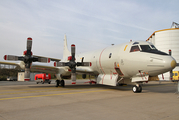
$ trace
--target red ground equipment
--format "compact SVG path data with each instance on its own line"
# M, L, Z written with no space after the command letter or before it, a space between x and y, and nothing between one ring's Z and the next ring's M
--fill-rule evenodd
M37 82L37 84L41 82L42 84L46 83L46 82L50 84L51 83L50 78L51 80L51 74L46 75L45 73L41 74L37 74L35 75L35 79Z

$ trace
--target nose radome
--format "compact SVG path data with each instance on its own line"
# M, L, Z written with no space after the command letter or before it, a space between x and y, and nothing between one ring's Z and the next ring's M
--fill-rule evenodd
M174 68L176 67L176 62L177 61L173 60L171 62L171 67Z

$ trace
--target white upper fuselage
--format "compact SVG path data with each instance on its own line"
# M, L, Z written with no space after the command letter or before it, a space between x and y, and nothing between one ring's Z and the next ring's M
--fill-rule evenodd
M81 62L82 57L84 57L84 62L90 62L93 64L89 67L77 67L77 71L81 69L83 71L90 71L96 75L101 74L109 74L113 75L117 74L121 77L130 78L139 74L139 72L147 74L150 76L155 76L162 73L172 70L176 65L176 62L173 57L170 56L165 54L164 53L157 50L159 52L155 52L155 48L152 43L147 42L143 41L139 41L137 42L131 42L119 45L115 45L99 50L89 52L82 54L77 54L76 57L76 62ZM154 52L147 51L147 52L142 50L146 48L146 46L151 48L148 48L154 51ZM136 48L136 46L138 46L138 51L132 50L131 51L131 47ZM61 61L67 61L67 59L65 59ZM142 49L143 45L145 47Z

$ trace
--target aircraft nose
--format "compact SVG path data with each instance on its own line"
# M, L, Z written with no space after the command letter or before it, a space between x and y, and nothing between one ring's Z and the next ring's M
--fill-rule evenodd
M176 64L176 60L172 60L171 63L171 67L174 69L175 68L177 63Z
M164 64L166 68L166 69L171 70L175 68L177 63L176 62L176 61L173 57L169 56L163 61L165 61Z

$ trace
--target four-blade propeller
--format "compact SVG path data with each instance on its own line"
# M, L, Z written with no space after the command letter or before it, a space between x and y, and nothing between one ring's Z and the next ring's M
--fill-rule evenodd
M76 66L90 66L91 63L89 62L83 62L84 58L84 56L81 61L82 62L75 62L75 46L73 43L71 46L71 56L68 57L69 62L55 62L55 66L58 67L68 66L71 70L71 74L72 84L76 84Z
M48 58L43 57L43 58L38 57L34 57L32 54L32 50L31 52L32 46L32 38L28 37L30 38L27 38L27 49L28 50L24 51L24 56L19 56L9 55L5 55L4 58L6 60L18 61L16 60L23 61L25 64L25 72L24 79L25 81L29 81L30 79L30 69L32 62L40 62L49 63L50 61L50 59Z

